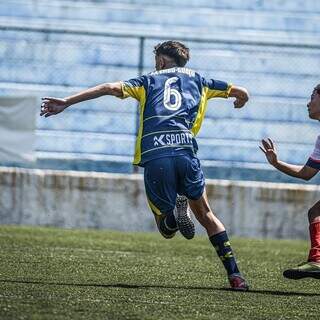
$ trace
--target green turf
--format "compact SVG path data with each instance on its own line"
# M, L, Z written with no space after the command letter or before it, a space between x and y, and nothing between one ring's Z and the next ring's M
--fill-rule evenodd
M47 228L0 226L0 319L190 319L319 319L320 280L308 280L292 281L282 278L282 269L302 261L306 258L308 243L301 241L269 241L242 239L231 239L241 268L251 285L252 291L245 293L229 291L225 274L207 239L203 237L197 237L190 241L177 237L171 240L162 239L158 234L140 233L123 233L111 231L66 230Z

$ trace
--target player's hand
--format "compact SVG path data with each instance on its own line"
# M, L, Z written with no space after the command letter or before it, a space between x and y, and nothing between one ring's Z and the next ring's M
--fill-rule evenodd
M242 108L246 103L249 99L249 95L248 90L242 87L232 86L229 97L235 97L236 99L233 104L235 108Z
M47 117L58 114L59 113L63 111L68 107L67 103L68 102L64 99L49 97L46 97L42 98L43 102L42 101L41 107L40 116L43 116Z
M233 102L235 108L241 108L245 105L248 100L242 99L237 98L234 102L234 104Z
M262 142L261 140L263 146L259 146L259 147L263 153L264 153L268 162L272 165L273 165L277 164L278 160L277 157L277 153L273 142L269 137L268 140L263 139Z

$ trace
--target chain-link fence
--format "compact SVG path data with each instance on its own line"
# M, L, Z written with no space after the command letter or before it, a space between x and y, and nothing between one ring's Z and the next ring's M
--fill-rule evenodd
M247 106L240 110L235 110L230 100L216 99L209 103L206 119L198 139L200 149L199 156L206 164L237 165L263 165L266 161L257 147L260 139L269 136L277 142L281 159L296 163L304 162L312 150L318 131L318 124L308 119L306 105L313 87L320 82L318 74L320 46L286 45L268 43L186 39L180 39L191 49L191 59L189 65L205 77L223 80L247 88L252 96ZM0 44L0 94L5 95L65 96L85 88L101 83L129 79L143 73L148 73L154 69L153 46L164 39L139 36L113 35L101 32L71 32L49 29L19 28L11 27L1 29ZM104 97L99 99L82 103L67 110L62 116L47 119L37 118L37 149L39 158L64 158L68 155L77 159L88 159L120 161L130 161L133 154L135 137L137 130L137 103L129 99L123 101L112 97Z

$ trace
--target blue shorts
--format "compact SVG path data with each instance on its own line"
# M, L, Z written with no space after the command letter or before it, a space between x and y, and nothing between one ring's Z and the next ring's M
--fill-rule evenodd
M175 206L177 194L184 195L189 199L196 200L202 196L204 190L205 184L204 176L201 168L199 159L193 155L186 154L186 155L175 156L158 158L150 161L145 164L144 173L144 180L146 192L149 204L153 212L158 215L172 213Z

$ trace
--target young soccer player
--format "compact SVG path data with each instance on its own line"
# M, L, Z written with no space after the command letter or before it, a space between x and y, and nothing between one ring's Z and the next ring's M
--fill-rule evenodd
M46 117L58 114L70 106L77 103L105 95L111 95L121 98L133 97L140 102L140 125L137 137L134 160L134 164L144 167L144 179L147 198L150 207L155 217L160 233L166 238L172 238L178 229L187 238L192 238L194 233L194 226L187 209L186 202L180 199L176 205L177 194L182 195L188 198L190 207L198 220L206 230L210 240L222 261L227 272L231 288L235 290L248 290L248 285L239 270L224 226L214 214L210 208L205 191L205 182L199 160L196 155L197 146L194 137L199 132L205 113L208 100L217 97L225 98L235 97L234 105L237 109L243 107L248 100L247 90L218 80L207 80L194 71L184 67L189 59L189 49L182 43L175 41L166 41L156 46L154 50L156 71L127 81L102 84L63 99L46 97L42 99L41 114Z
M311 247L309 254L308 261L290 269L284 271L283 273L284 277L291 279L299 279L307 277L311 277L320 279L320 200L309 209L308 213ZM310 156L305 165L299 166L286 163L278 160L277 154L274 143L271 139L266 140L262 140L263 147L259 146L265 155L268 162L277 169L288 175L306 180L310 179L320 171L320 135L319 135L316 142L314 151ZM320 120L320 83L313 90L310 101L307 105L310 119Z

